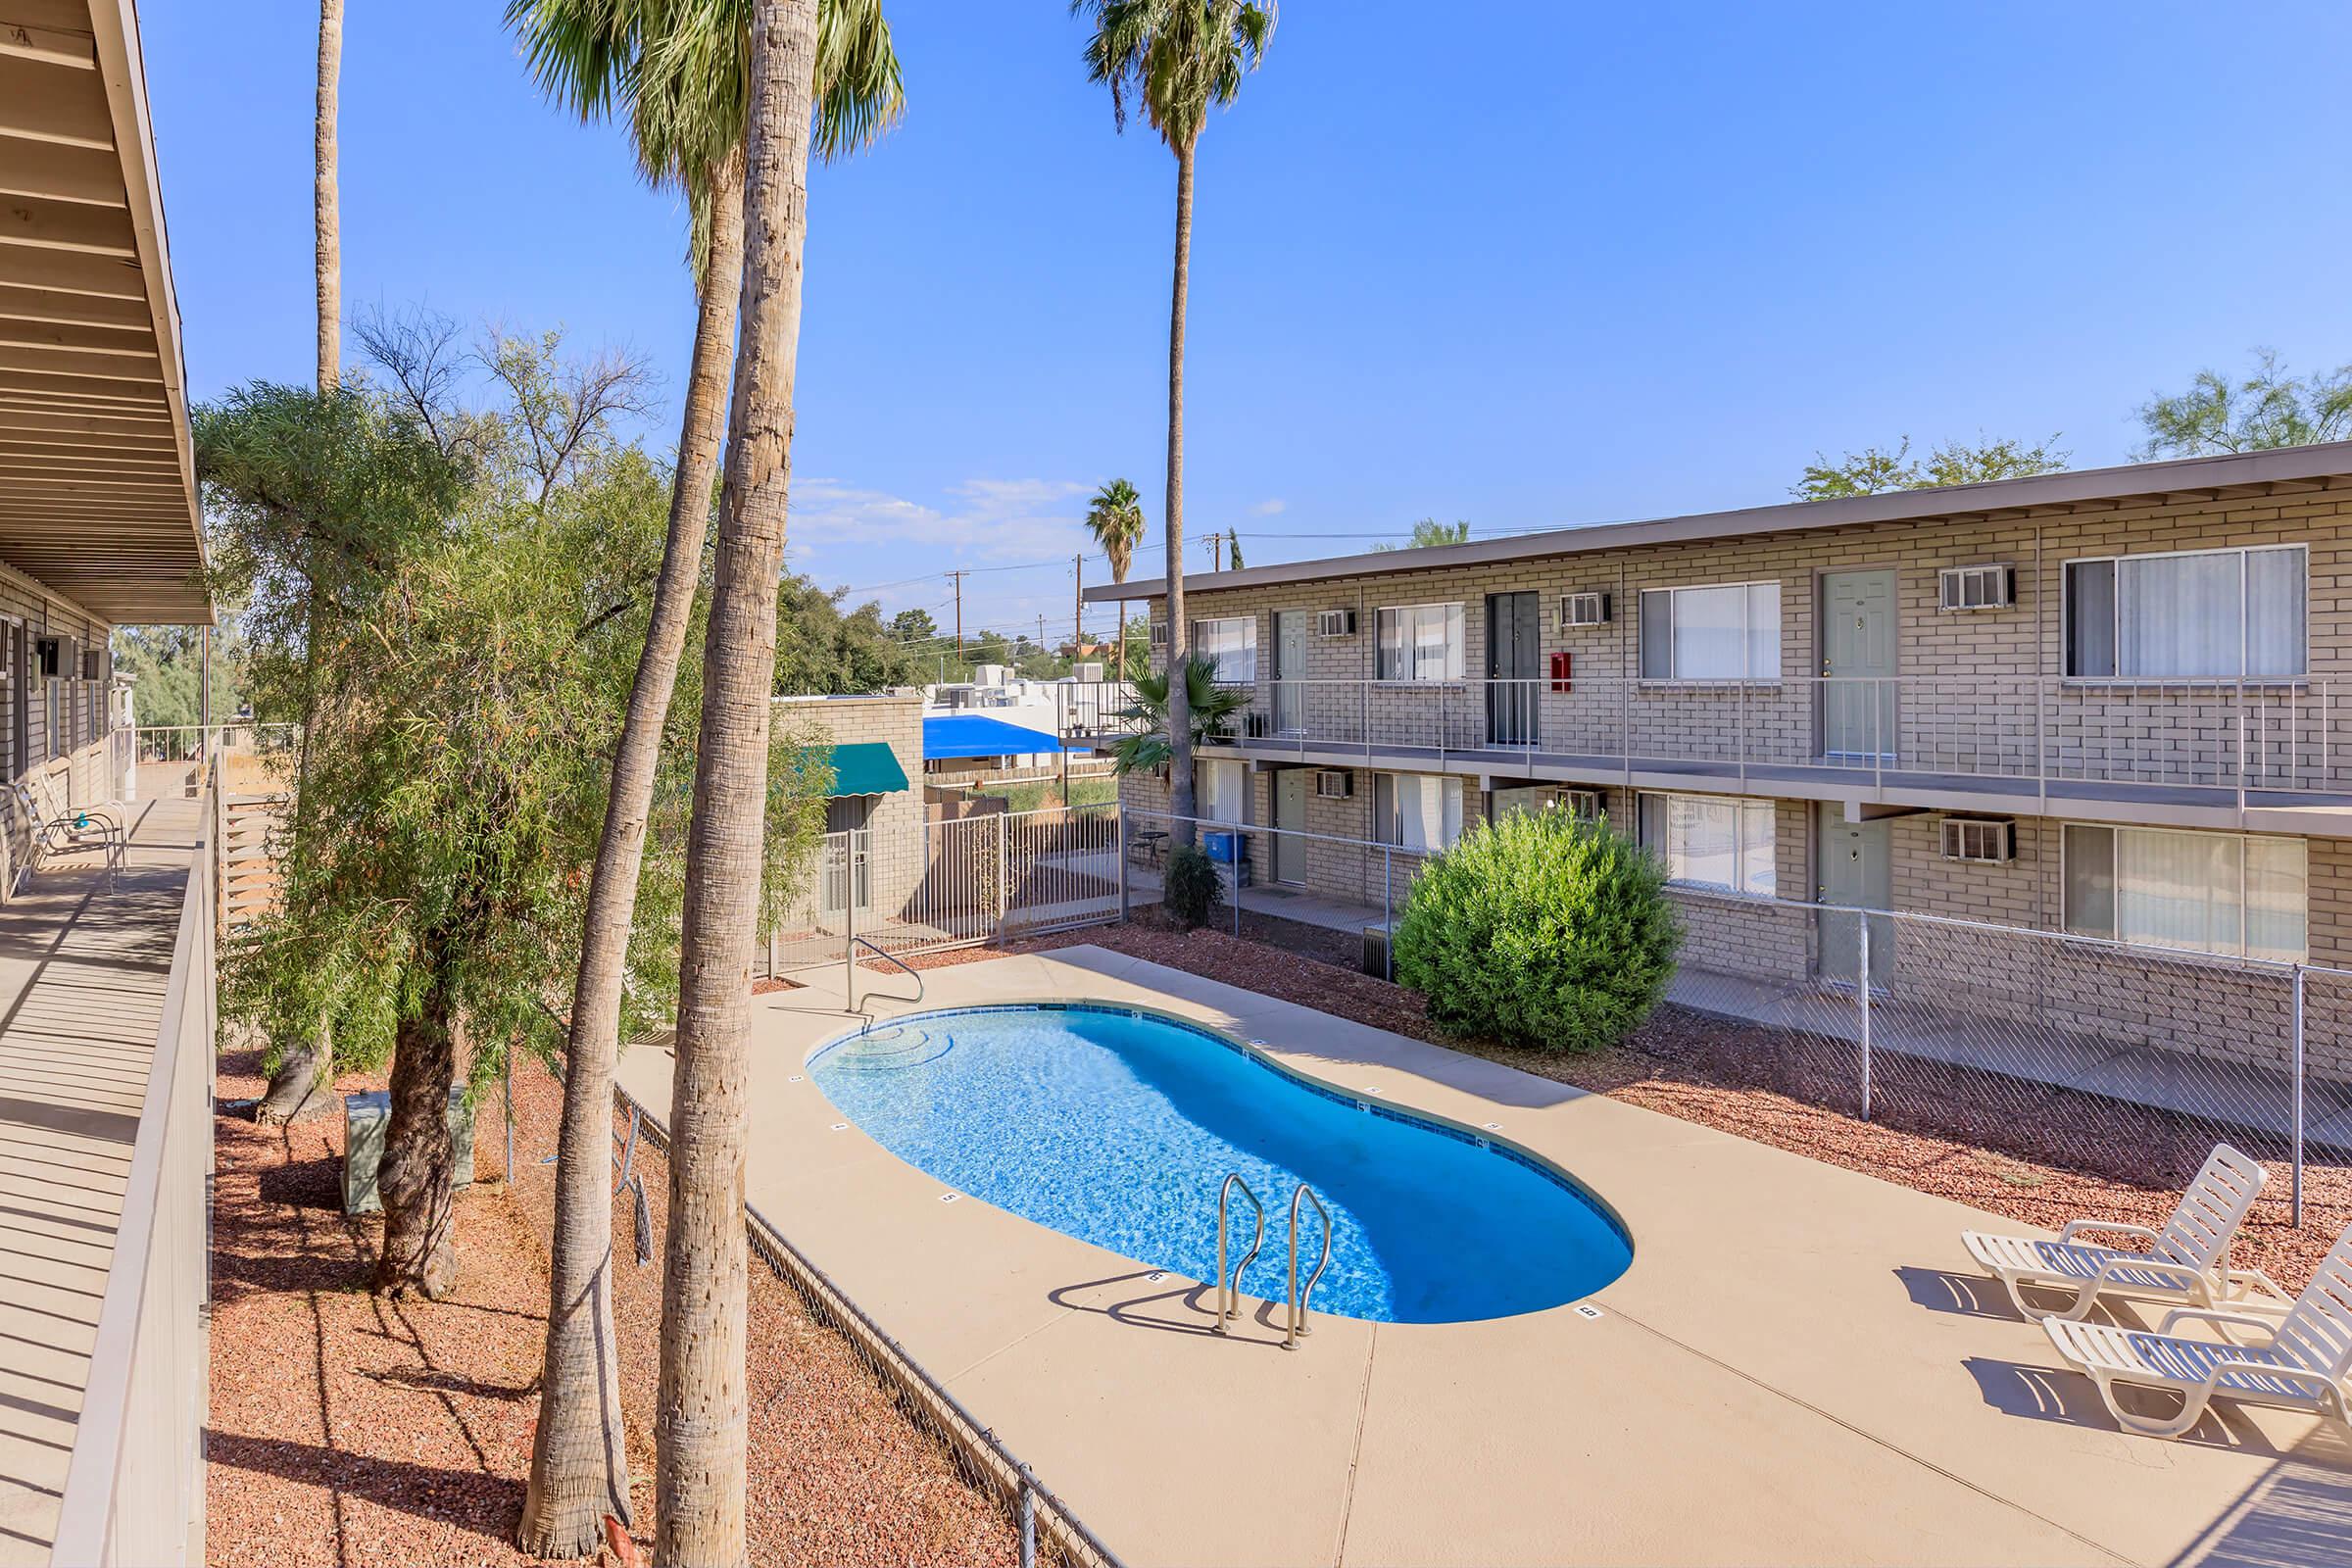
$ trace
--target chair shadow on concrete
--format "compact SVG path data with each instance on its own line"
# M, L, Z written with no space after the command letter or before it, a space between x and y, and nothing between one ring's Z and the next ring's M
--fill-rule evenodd
M1198 1337L1215 1334L1215 1292L1212 1286L1182 1281L1172 1274L1155 1283L1147 1269L1057 1287L1047 1298L1065 1309L1104 1316L1121 1326ZM1266 1341L1250 1335L1233 1335L1236 1344L1280 1346L1282 1304L1259 1300L1248 1317L1276 1337ZM1086 1299L1086 1294L1128 1284L1141 1287L1135 1295L1105 1304Z
M2196 1543L2174 1559L2173 1568L2352 1568L2352 1445L2338 1429L2324 1423L2261 1477Z
M2027 1320L2017 1309L2005 1289L1995 1280L1986 1276L1904 1264L1892 1271L1914 1304L1935 1312L2024 1324Z
M1964 1362L1987 1404L2007 1415L2111 1433L2122 1433L2089 1377L2069 1367L1988 1357L1969 1357ZM2134 1439L2156 1445L2165 1442L2223 1449L2277 1461L2289 1456L2230 1401L2217 1399L2195 1426L2177 1440ZM2135 1412L2154 1417L2171 1416L2180 1410L2180 1399L2169 1392L2125 1390L2121 1396Z

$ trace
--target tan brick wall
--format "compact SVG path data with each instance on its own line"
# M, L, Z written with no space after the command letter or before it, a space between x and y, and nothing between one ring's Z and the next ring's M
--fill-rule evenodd
M1907 765L1983 772L2060 771L2103 776L2232 782L2242 768L2258 783L2352 790L2352 747L2322 746L2325 679L2352 673L2352 492L2306 496L2102 508L2035 519L1901 523L1762 539L1712 541L1305 584L1220 590L1212 573L1187 579L1189 620L1250 615L1257 625L1259 684L1272 681L1274 611L1355 610L1355 635L1308 639L1299 702L1309 734L1341 741L1431 739L1467 750L1485 740L1484 703L1474 686L1408 685L1366 690L1351 683L1374 674L1376 611L1384 606L1460 602L1464 609L1466 677L1483 674L1487 594L1526 589L1542 594L1542 651L1572 654L1576 689L1539 694L1542 747L1566 754L1663 756L1802 762L1819 752L1812 677L1823 668L1816 601L1823 571L1892 567L1898 603L1896 745ZM2074 558L2279 544L2307 545L2311 683L2260 693L2241 710L2237 692L2034 682L2062 672L2062 565ZM1640 592L1646 589L1756 580L1781 584L1783 682L1729 688L1636 681ZM2014 567L2017 603L2004 609L1945 613L1936 610L1939 567L1999 563ZM1558 624L1558 596L1596 588L1612 595L1610 624L1571 629Z
M927 864L925 812L921 793L923 779L921 699L918 693L906 691L873 696L819 698L780 698L775 701L776 722L813 744L843 745L879 742L890 746L911 787L874 797L867 819L869 907L876 916L890 919L906 911ZM787 930L812 925L822 886L812 879L811 888L784 922Z

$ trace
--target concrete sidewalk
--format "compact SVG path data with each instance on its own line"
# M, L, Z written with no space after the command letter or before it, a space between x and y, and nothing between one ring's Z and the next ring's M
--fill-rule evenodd
M1485 1128L1573 1172L1618 1211L1636 1241L1633 1266L1588 1304L1463 1325L1396 1325L1322 1316L1303 1349L1283 1351L1277 1307L1256 1302L1234 1339L1211 1336L1205 1289L974 1200L943 1204L941 1185L843 1123L803 1066L814 1049L862 1021L842 1009L837 972L810 989L758 997L748 1196L1133 1564L2177 1563L2245 1559L2352 1509L2352 1475L2340 1446L2304 1417L2233 1409L2177 1445L2126 1436L2106 1420L2088 1382L2059 1369L2043 1336L1967 1270L1957 1232L2010 1221L1487 1062L1098 949L1076 948L925 971L926 1008L989 1002L1094 999L1161 1008L1267 1045L1271 1056L1337 1089ZM620 1081L657 1117L667 1116L671 1057L648 1047L624 1056ZM875 1017L918 1009L871 996Z

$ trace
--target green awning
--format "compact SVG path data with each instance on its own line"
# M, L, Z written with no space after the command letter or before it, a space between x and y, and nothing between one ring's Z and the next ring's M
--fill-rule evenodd
M830 794L835 797L873 795L908 790L909 782L891 747L884 742L834 745L831 749L830 759L834 776Z

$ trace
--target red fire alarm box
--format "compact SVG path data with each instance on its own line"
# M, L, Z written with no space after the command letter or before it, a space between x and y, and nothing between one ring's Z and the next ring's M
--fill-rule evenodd
M1565 651L1557 651L1549 655L1550 689L1554 692L1564 693L1572 690L1572 655Z

